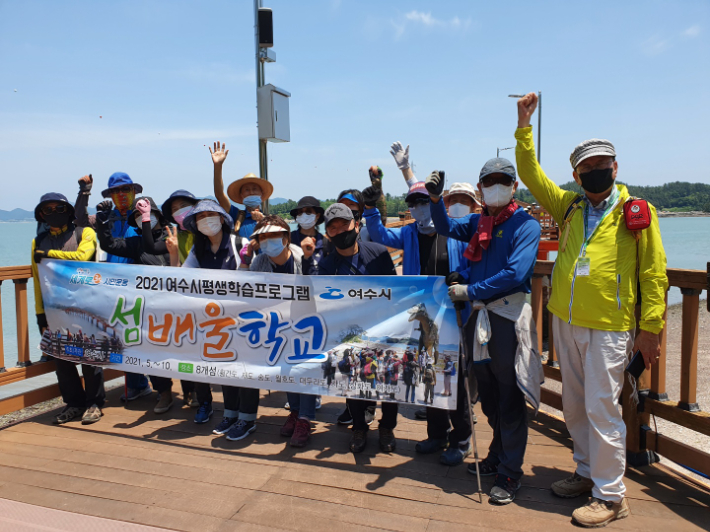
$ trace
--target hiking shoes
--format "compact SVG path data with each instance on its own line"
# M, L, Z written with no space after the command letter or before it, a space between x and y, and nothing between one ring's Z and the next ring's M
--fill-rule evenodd
M296 422L294 431L289 444L293 447L305 447L309 441L312 430L311 422L307 419L303 418L298 418Z
M219 435L223 435L229 432L229 431L238 421L238 417L227 417L225 416L219 424L213 429L213 433Z
M580 476L576 471L572 476L562 480L554 482L551 486L551 491L557 496L563 498L574 498L583 494L591 491L594 485L592 479Z
M348 407L346 405L345 411L339 415L337 419L337 423L343 425L349 425L353 423L353 419Z
M628 504L627 499L623 498L621 502L617 503L610 501L606 501L593 497L591 497L586 505L575 510L572 515L572 519L574 523L580 526L588 528L594 528L603 527L615 520L622 519L630 515L630 510Z
M230 430L226 435L226 439L232 441L238 441L243 439L250 434L256 430L255 421L248 421L240 419Z
M479 462L479 471L481 477L497 475L497 465L495 465L487 458ZM468 465L467 471L471 474L475 475L477 474L475 462Z
M170 409L173 404L173 396L171 390L168 390L160 393L158 402L154 408L154 413L159 414L165 413Z
M298 419L298 413L292 411L287 418L283 426L281 427L280 432L281 436L287 437L291 437L294 433Z
M62 411L54 420L54 424L61 425L69 422L79 417L81 417L85 410L79 408L66 406Z
M212 415L213 415L212 404L211 402L206 402L201 404L196 413L194 418L194 422L200 424L208 422Z
M396 440L392 429L379 426L379 441L380 449L384 452L389 453L393 452L396 448Z
M96 405L92 405L85 411L82 417L82 424L87 425L95 423L100 420L103 414L100 408Z
M129 402L148 395L152 394L152 389L150 385L140 389L128 388L126 394L121 395L120 400L123 402L129 401Z
M367 441L367 430L353 430L353 434L351 438L350 445L350 451L353 453L360 453L365 449Z
M468 441L463 445L449 446L449 448L441 454L440 459L441 463L448 466L455 466L461 464L467 456L471 454L472 448L470 441Z
M501 505L509 504L515 499L515 495L521 486L521 482L500 474L496 476L495 483L489 495L490 502Z
M448 439L427 438L427 439L417 443L415 447L416 452L422 454L431 454L448 447Z

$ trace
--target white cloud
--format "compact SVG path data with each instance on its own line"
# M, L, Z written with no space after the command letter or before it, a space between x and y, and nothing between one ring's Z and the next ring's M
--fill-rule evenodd
M682 35L686 37L693 38L698 36L701 32L701 27L698 25L693 25L682 32Z
M464 31L469 28L472 23L471 18L461 19L458 15L448 20L435 18L430 12L425 12L413 10L390 22L395 29L395 38L399 38L406 32L409 27L418 27L432 29L446 29Z
M665 38L657 34L653 36L645 41L641 43L641 49L646 55L653 56L659 55L665 51L670 47L671 41L669 38Z

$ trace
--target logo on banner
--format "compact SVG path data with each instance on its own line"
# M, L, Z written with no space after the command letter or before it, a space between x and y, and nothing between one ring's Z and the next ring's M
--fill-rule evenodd
M71 284L94 286L102 284L110 286L123 287L128 286L128 279L124 278L114 278L110 277L104 278L98 273L92 275L89 269L83 268L78 268L75 274L70 277L69 282Z
M331 300L338 300L344 298L344 294L341 294L341 289L334 288L330 287L324 287L329 291L326 293L320 294L320 299Z

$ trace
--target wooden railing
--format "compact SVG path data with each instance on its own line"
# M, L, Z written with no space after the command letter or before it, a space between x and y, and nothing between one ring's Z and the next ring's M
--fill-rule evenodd
M710 435L710 414L702 411L697 403L699 296L708 286L708 273L701 270L667 269L670 286L680 287L683 297L682 310L681 353L669 353L666 348L668 328L661 332L661 358L651 371L645 371L639 382L640 402L638 406L631 401L630 387L626 381L622 399L623 413L627 428L627 446L631 464L648 463L654 459L654 452L706 474L710 474L710 454L682 443L670 437L651 430L649 426L650 416L654 415L701 434ZM0 268L0 291L5 280L14 282L18 364L14 368L6 368L2 329L2 308L0 299L0 387L54 371L54 362L30 362L27 280L31 277L30 266ZM543 352L543 323L548 322L548 359L544 369L547 379L562 381L553 342L552 327L545 315L548 311L544 306L544 280L551 275L554 262L538 260L532 281L532 306L537 328L539 352ZM58 386L54 384L0 400L0 416L60 396ZM681 365L680 390L678 400L670 400L666 391L666 369L669 358L679 357ZM556 409L562 410L562 396L554 391L542 389L542 402ZM391 253L398 264L402 261L402 251L392 249ZM121 372L106 369L107 379L120 376Z
M683 297L682 306L681 353L667 351L668 324L661 332L661 357L649 372L645 370L638 382L639 400L638 406L633 402L631 386L626 378L622 395L623 416L627 427L627 451L630 465L644 465L657 460L656 453L710 476L710 454L700 449L694 448L666 435L658 433L650 428L650 419L652 415L705 435L710 435L710 414L702 411L697 403L697 389L699 306L699 298L702 291L707 290L709 278L707 271L697 270L667 269L669 287L679 287ZM532 306L538 334L538 349L542 354L543 332L543 323L547 322L548 359L544 369L546 377L561 382L558 359L554 349L551 321L545 316L548 312L544 306L544 279L552 274L553 261L538 261L532 282ZM666 391L666 368L669 360L680 358L680 388L678 400L670 400ZM543 388L541 402L562 411L562 398L560 394ZM637 306L637 317L640 310Z
M27 283L32 274L30 266L0 267L0 295L5 281L12 281L14 285L17 346L17 366L10 368L6 368L3 334L2 313L2 301L0 297L0 387L49 373L54 371L55 365L52 360L44 362L30 360L28 305ZM38 403L58 397L60 393L58 385L53 384L0 400L0 415L4 415ZM124 374L115 370L105 370L105 376L107 380Z

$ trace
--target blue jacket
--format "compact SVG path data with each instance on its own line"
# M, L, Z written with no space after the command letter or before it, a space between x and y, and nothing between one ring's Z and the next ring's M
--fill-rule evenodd
M252 217L250 212L246 210L245 218L241 225L238 233L240 237L250 239L255 227L257 223ZM233 220L236 221L241 211L239 208L232 204L229 209L229 213Z
M403 250L403 275L420 275L421 271L418 236L415 222L400 228L387 228L382 225L379 210L375 208L364 210L364 218L372 241L394 248ZM462 270L466 267L466 261L463 255L468 243L452 238L447 238L447 245L449 264L449 268L451 272ZM440 234L447 236L444 232Z
M114 209L109 217L108 223L109 222L111 233L114 239L119 238L127 238L139 236L134 227L130 226L127 221L128 217L133 215L133 211L128 211L126 218L122 218L118 209ZM133 263L136 261L131 258L117 256L107 252L107 262L112 263Z
M469 300L481 300L485 302L520 292L531 293L531 279L536 261L539 241L541 232L539 223L520 207L508 220L494 227L493 237L487 250L483 251L482 259L476 262L468 261ZM447 215L443 201L430 203L431 215L438 233L468 243L477 230L480 214L472 214L462 218L452 219Z

